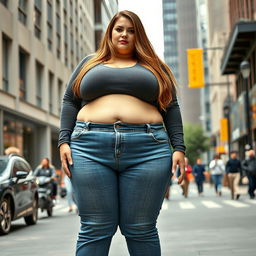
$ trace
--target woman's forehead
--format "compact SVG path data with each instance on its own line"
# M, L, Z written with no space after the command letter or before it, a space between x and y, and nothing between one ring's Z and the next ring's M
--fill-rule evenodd
M118 18L115 23L115 26L118 26L125 27L123 26L133 28L133 24L132 24L131 20L125 17L122 16Z

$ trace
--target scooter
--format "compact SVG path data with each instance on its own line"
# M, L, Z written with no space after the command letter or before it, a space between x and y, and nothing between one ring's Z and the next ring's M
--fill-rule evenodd
M41 210L42 213L45 210L47 210L48 217L51 217L53 212L53 207L54 207L56 202L55 201L52 196L52 182L51 184L52 179L51 177L43 176L38 176L37 179L37 183L39 187L38 189L39 197L39 207Z

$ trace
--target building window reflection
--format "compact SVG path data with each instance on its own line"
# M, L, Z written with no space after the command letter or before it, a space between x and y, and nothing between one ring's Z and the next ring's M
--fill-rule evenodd
M35 129L34 125L26 122L23 122L23 120L17 120L17 118L13 116L9 115L4 115L3 135L4 149L8 148L6 147L14 146L18 148L23 156L29 161L33 160L31 159L33 155L33 143L32 143L35 130Z

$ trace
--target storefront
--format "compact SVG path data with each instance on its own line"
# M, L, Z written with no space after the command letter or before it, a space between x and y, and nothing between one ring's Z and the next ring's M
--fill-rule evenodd
M255 86L256 80L256 21L239 21L234 26L225 49L221 64L221 73L224 75L234 74L236 77L236 83L235 87L237 98L232 106L230 116L230 128L232 149L238 150L241 158L244 158L246 148L251 147L255 149L256 127L256 90ZM248 77L245 79L241 69L241 64L246 61L248 63L249 71ZM246 99L247 91L249 95L248 106L246 103Z
M60 165L59 152L57 147L58 139L58 128L51 127L47 124L40 123L35 120L29 120L25 118L12 113L6 111L2 111L2 133L1 135L3 143L3 150L10 146L14 146L18 148L23 156L26 158L34 169L40 162L41 158L46 157L50 157L54 166L59 169Z

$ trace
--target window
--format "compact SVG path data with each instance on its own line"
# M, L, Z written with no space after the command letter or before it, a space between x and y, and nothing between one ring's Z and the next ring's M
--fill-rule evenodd
M26 25L27 19L27 0L19 0L18 10L19 20L25 25Z
M67 26L65 23L64 28L64 50L65 58L64 56L65 61L65 65L68 66L68 33Z
M61 80L59 78L58 81L58 111L60 115L61 109L62 95L62 90L63 84Z
M42 107L42 73L43 67L40 63L36 62L36 104L38 107Z
M3 36L2 43L2 68L3 86L3 90L8 91L9 89L9 59L8 57L9 53L9 49L10 41L7 37Z
M56 12L56 50L57 58L59 58L60 60L61 54L61 22L59 14L59 12ZM58 1L57 3L59 4Z
M26 76L27 62L27 58L28 58L26 53L21 49L19 51L19 95L20 99L25 100L26 100Z
M41 37L41 10L42 12L41 4L41 0L35 0L34 11L34 25L35 35L39 40Z
M60 60L61 54L61 38L59 34L57 34L56 41L57 39L56 48L57 54L57 58L59 58Z
M1 3L6 7L8 7L8 1L6 0L0 0Z
M48 49L51 50L52 50L52 29L53 31L52 26L52 2L49 0L47 2L47 33Z
M52 113L53 113L53 84L54 76L50 71L49 74L49 88L48 93L49 91L49 97L48 95L49 99L48 99L49 101L49 112Z

